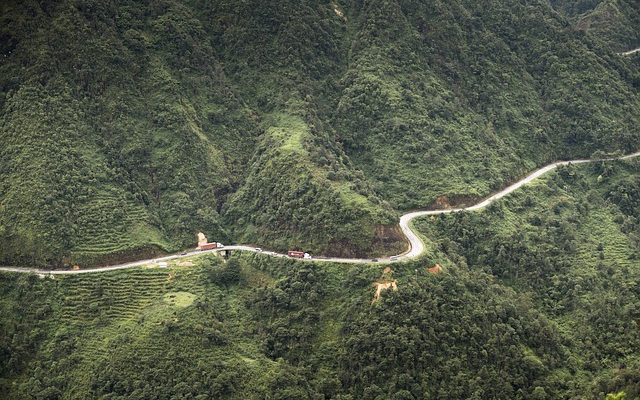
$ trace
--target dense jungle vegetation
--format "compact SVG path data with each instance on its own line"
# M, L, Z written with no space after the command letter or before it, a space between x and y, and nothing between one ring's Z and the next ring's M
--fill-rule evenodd
M251 254L234 255L228 261L216 256L198 256L187 262L173 263L167 268L146 268L97 274L38 278L34 275L0 274L0 391L5 399L344 399L636 399L640 394L640 271L637 267L640 254L640 162L618 162L565 168L504 199L484 211L421 219L416 224L425 235L429 253L424 259L392 266L394 271L383 271L384 266L306 263ZM388 290L374 303L374 283L397 282L397 291ZM426 270L438 262L445 271L434 275Z
M0 2L0 265L39 266L97 265L194 247L197 231L216 241L251 243L279 251L296 248L324 255L375 256L400 252L406 245L396 224L400 211L479 198L549 161L639 150L640 138L640 53L627 58L616 53L640 46L640 3L632 0L351 0L140 0L8 0ZM273 258L258 254L202 255L169 264L92 275L46 276L0 273L0 399L335 399L339 400L482 399L567 399L634 400L640 395L640 161L598 163L561 168L480 212L445 215L415 221L428 247L422 259L396 265L344 265ZM376 288L397 283L376 299Z
M586 371L601 371L602 375L594 379L601 393L613 390L626 391L625 399L640 399L640 268L640 161L565 167L547 178L540 180L480 213L465 213L424 220L417 226L433 240L433 245L441 254L472 271L483 271L528 298L536 309L557 323L557 328L566 334L567 345L575 349L575 361Z
M315 253L350 255L393 253L405 245L395 226L399 211L431 205L440 195L452 199L482 196L549 160L590 155L596 150L625 152L638 148L640 109L638 60L615 53L637 43L637 4L632 1L573 2L437 0L325 1L76 0L6 0L0 4L0 264L49 266L102 264L194 246L196 232L203 231L213 240L250 242L279 251L295 247ZM603 20L613 6L616 18ZM589 17L588 27L577 20Z

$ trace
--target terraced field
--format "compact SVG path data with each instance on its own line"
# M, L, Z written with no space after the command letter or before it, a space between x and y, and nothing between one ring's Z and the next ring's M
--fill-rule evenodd
M90 262L111 254L116 254L138 249L150 243L164 249L168 246L160 231L151 225L149 214L142 205L136 204L126 198L124 194L113 190L103 192L97 195L97 199L79 210L76 235L77 240L71 254L73 262L83 263Z
M155 304L163 304L163 295L169 292L182 291L191 293L197 296L202 294L203 289L199 282L202 278L202 272L197 266L192 269L174 268L163 269L159 268L147 268L128 271L116 271L100 275L96 278L77 275L61 278L59 284L64 294L60 309L60 318L69 324L84 326L97 326L118 328L128 322L135 321L142 317L147 308Z
M585 223L581 228L579 233L580 238L575 261L596 269L606 259L606 264L614 268L638 266L638 260L632 258L633 250L633 245L630 241L629 237L620 231L619 225L615 223L614 218L615 213L611 209L605 209L590 213Z
M103 275L96 279L88 279L79 275L61 279L61 285L64 289L65 297L62 303L61 317L70 323L81 324L89 324L99 319L106 323L118 320L135 318L142 309L158 299L165 292L173 273L162 269L136 269L127 274L112 273Z
M204 309L202 303L211 307L215 298L218 308L228 301L225 291L210 283L207 273L213 259L218 259L216 255L196 257L188 266L179 266L177 262L171 262L167 268L146 267L123 271L111 271L97 275L73 275L45 278L48 285L56 285L56 295L51 300L52 320L57 328L48 332L51 351L71 354L67 364L46 364L40 368L56 371L76 383L83 392L74 392L70 398L95 398L92 386L96 374L101 372L105 365L126 364L156 368L155 361L159 354L172 353L170 362L186 366L190 361L180 350L184 346L191 348L200 348L207 339L219 337L222 326L221 322L200 323L201 318L213 316L211 308ZM202 355L214 362L222 357L216 351ZM229 326L239 326L240 321L233 321ZM256 357L254 350L247 355L252 359ZM240 357L234 354L229 356L236 360ZM248 351L243 346L242 355ZM225 353L234 353L231 348ZM180 343L177 351L176 340Z

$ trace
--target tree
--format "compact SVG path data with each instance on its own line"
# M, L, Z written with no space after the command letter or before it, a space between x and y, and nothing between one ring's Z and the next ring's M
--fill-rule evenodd
M227 262L223 264L216 258L216 262L211 262L207 274L210 281L216 284L221 285L227 288L232 285L237 284L241 281L241 268L240 263L237 258L230 258Z

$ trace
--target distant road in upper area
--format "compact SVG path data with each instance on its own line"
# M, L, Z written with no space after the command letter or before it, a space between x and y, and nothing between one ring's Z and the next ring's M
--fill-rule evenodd
M382 263L391 263L409 260L418 257L424 253L424 244L416 232L411 228L411 220L423 216L443 214L465 211L475 211L485 208L497 200L504 197L541 176L561 166L572 164L578 164L629 159L640 156L640 151L632 154L618 157L599 159L582 159L556 162L538 169L522 179L472 206L448 209L410 212L401 216L399 224L410 245L409 250L396 256L382 258L376 261ZM252 246L240 245L230 245L220 249L214 249L202 251L195 250L182 254L178 254L126 263L95 268L75 270L49 270L30 268L0 267L0 271L41 274L46 275L50 274L54 275L94 273L132 268L209 253L226 250L257 252L275 257L287 257L287 255L273 252L260 250ZM307 261L313 261L343 263L371 263L373 258L349 258L327 257L317 257Z
M640 47L629 51L628 51L620 53L619 54L623 55L627 56L625 55L630 55L640 51Z

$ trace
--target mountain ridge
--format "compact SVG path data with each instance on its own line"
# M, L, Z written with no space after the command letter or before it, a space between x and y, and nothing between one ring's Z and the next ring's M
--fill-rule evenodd
M7 2L2 5L3 62L0 66L0 139L10 145L1 151L0 263L34 265L91 264L144 251L173 251L193 245L196 231L221 241L241 239L280 250L296 245L318 253L353 256L384 253L403 245L392 225L400 211L430 205L439 197L484 196L508 181L561 155L586 157L595 151L632 150L638 142L638 74L631 60L621 59L595 37L573 30L571 24L542 0L533 6L492 1L481 7L469 1L398 1L341 3L317 1L304 5L288 1L261 3L151 1L142 5L124 0L106 4L82 0L55 3ZM301 129L307 139L295 143L302 151L289 156L276 150L275 132L294 138Z

